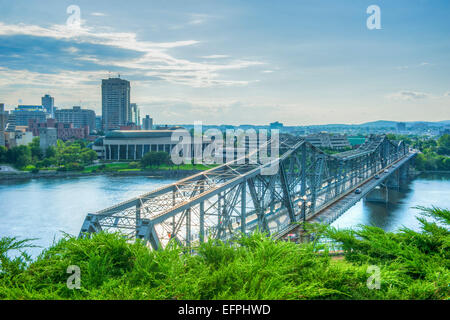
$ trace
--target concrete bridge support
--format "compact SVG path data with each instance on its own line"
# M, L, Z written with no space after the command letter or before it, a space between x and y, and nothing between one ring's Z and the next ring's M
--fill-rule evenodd
M393 189L398 189L400 186L400 175L399 170L397 170L391 174L390 175L387 180L386 183L387 187Z
M364 200L370 202L376 202L387 203L389 199L388 198L388 187L385 185L379 185L367 194Z
M405 180L409 177L410 163L411 162L408 162L406 163L398 169L400 178L401 180Z

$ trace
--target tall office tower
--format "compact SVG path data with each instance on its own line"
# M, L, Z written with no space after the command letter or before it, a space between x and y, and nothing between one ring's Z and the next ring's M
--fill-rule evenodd
M5 146L5 137L4 132L8 118L8 112L4 110L4 104L2 103L0 103L0 146Z
M146 115L146 117L142 119L143 125L143 130L152 130L153 128L153 119L148 116L150 115Z
M46 111L50 116L52 119L54 116L54 98L47 94L45 96L41 98L42 105Z
M9 112L4 110L4 104L2 103L0 103L0 131L4 131L5 128L7 123Z
M130 82L119 78L102 79L102 121L103 129L105 132L120 128L120 126L125 126L131 121L130 98Z
M140 124L140 112L139 108L136 103L131 103L130 106L131 116L131 120L129 120L135 124L135 125L139 126Z
M96 116L95 119L95 129L98 133L98 131L102 131L102 117L100 116Z

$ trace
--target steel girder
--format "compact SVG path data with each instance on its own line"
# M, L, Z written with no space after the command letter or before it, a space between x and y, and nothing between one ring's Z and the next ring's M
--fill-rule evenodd
M99 231L119 232L131 239L138 238L147 240L154 250L164 247L171 239L187 246L212 238L226 240L238 233L249 233L256 229L272 234L281 233L293 223L312 216L317 211L335 201L339 196L373 175L382 168L404 156L409 150L403 142L391 141L384 136L372 136L357 149L333 155L327 154L302 139L286 135L280 135L280 156L267 163L250 163L248 154L243 164L236 160L192 176L87 216L80 231L80 236ZM264 170L273 165L278 168L270 175Z

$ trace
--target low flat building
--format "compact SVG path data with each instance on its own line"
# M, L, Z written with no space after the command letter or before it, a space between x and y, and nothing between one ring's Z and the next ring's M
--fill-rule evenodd
M320 148L343 149L351 146L347 138L347 135L333 134L326 133L322 131L321 133L311 134L305 137L305 140L317 147Z
M18 131L10 132L5 132L4 136L5 138L5 144L8 148L12 148L17 146L26 145L27 145L32 142L33 138L33 136L31 132L25 132L17 130Z
M117 130L108 132L103 140L104 154L104 160L136 160L141 159L144 154L153 151L163 151L169 153L178 142L170 141L174 130Z

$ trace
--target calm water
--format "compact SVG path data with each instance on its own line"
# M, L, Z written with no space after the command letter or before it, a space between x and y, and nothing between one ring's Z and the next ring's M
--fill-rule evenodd
M388 195L389 203L381 203L367 202L362 200L351 208L331 225L340 228L354 227L359 224L371 225L379 227L387 231L395 231L404 226L417 231L421 228L416 218L419 211L412 207L419 206L429 207L433 206L450 209L450 174L431 174L427 173L419 176L402 184L398 190L394 190L390 189Z
M0 236L15 236L21 239L26 238L40 238L33 243L43 248L27 250L35 256L44 248L52 244L53 240L61 238L62 231L77 236L87 213L96 211L152 190L174 181L171 180L153 179L145 177L118 177L94 176L89 177L58 179L42 179L10 182L0 181Z
M57 179L44 179L15 182L0 181L0 236L15 236L19 238L40 238L34 243L44 248L50 246L54 239L59 239L62 235L61 231L74 235L78 234L86 213L93 212L149 191L173 181L152 179L145 177L118 177L96 176L92 177ZM389 196L390 202L386 204L370 203L361 201L332 224L337 227L351 227L361 224L375 225L389 231L393 231L403 226L415 229L419 226L416 219L417 210L410 208L416 205L450 207L450 174L440 175L427 174L418 177L403 186L398 190L391 190ZM34 249L29 251L33 256L37 255L42 249Z

